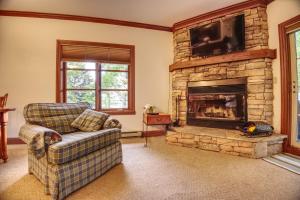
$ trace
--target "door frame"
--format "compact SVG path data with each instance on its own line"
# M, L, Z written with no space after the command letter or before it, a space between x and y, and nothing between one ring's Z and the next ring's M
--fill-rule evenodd
M300 21L300 15L298 15L278 25L279 36L280 58L281 83L281 134L284 134L288 136L287 140L284 141L283 148L284 152L291 153L291 154L300 155L300 148L293 147L291 144L292 126L291 128L292 122L292 83L291 70L290 47L288 33L289 29Z

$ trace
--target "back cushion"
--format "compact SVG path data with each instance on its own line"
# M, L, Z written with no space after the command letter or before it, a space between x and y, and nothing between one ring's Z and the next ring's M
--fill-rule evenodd
M96 131L100 130L105 122L109 116L108 114L101 112L94 111L89 109L87 109L73 121L71 125L72 127L80 129L82 131L89 132Z
M71 124L81 113L90 106L86 103L48 103L35 103L33 104L29 104L24 107L24 117L27 123L38 125L54 130L61 134L63 134L77 131L77 129L72 127Z

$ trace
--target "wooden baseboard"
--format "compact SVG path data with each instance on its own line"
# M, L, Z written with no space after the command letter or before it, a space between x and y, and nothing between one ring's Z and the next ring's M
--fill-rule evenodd
M144 136L151 137L160 136L165 135L165 131L163 130L155 130L151 131L144 131L142 134L143 138Z
M13 144L25 144L25 142L24 142L19 138L7 138L7 144L10 144L8 145Z
M136 131L132 132L122 132L121 135L122 138L139 137L143 136L142 135L142 131Z

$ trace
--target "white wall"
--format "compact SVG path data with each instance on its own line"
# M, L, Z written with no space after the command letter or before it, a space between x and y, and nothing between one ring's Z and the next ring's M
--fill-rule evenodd
M281 102L280 73L279 43L278 28L278 24L279 24L295 16L300 14L300 0L275 0L268 5L267 10L268 17L269 35L269 48L273 49L277 49L277 59L273 59L273 67L274 85L273 83L274 91L274 113L273 122L275 131L280 132L281 112Z
M151 30L92 23L32 18L0 17L0 96L7 92L9 93L8 106L17 108L17 112L11 112L9 118L8 137L17 137L20 125L24 123L22 112L23 107L28 103L37 102L55 102L55 78L56 40L58 39L118 43L135 45L136 49L136 115L120 116L115 117L121 120L125 130L141 130L141 116L143 104L150 103L158 106L161 111L168 112L168 66L172 61L173 56L172 37L172 33ZM281 106L279 45L278 30L278 24L300 14L300 0L276 0L268 5L269 47L272 49L277 49L277 59L273 60L274 88L274 114L273 123L276 131L280 131L280 118Z
M135 45L136 53L136 69L135 82L136 92L136 115L116 116L122 123L125 131L137 130L141 130L142 111L145 104L150 103L158 106L161 111L168 112L168 96L169 92L168 79L168 65L171 64L173 57L172 33L151 30L92 23L45 19L30 18L8 17L0 17L0 94L9 93L8 104L9 107L14 107L18 110L9 114L8 137L17 137L19 128L24 122L22 113L24 105L35 102L55 102L56 42L57 39L115 43Z

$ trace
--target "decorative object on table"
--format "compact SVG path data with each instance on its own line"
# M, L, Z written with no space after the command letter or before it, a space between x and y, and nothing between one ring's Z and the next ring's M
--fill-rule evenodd
M159 113L157 115L147 114L149 113L144 113L143 116L143 135L145 138L145 147L147 147L147 139L149 136L150 135L148 131L148 126L159 125L165 125L165 129L162 131L158 131L162 133L158 134L155 134L155 136L157 136L165 134L169 124L171 123L171 118L169 114Z
M157 112L156 111L156 107L155 106L150 104L146 104L144 107L144 112L145 114L156 115L159 113Z
M273 133L274 128L269 124L264 122L258 122L248 121L250 122L246 122L241 129L241 130L243 133L242 135L249 137L264 137L272 135Z
M8 94L3 95L5 96L0 96L0 108L4 108L5 107L7 102Z
M179 127L180 126L179 111L180 113L179 109L180 107L179 103L180 105L181 95L178 95L176 98L176 111L175 115L176 113L176 118L174 122L173 120L173 126L175 127Z

